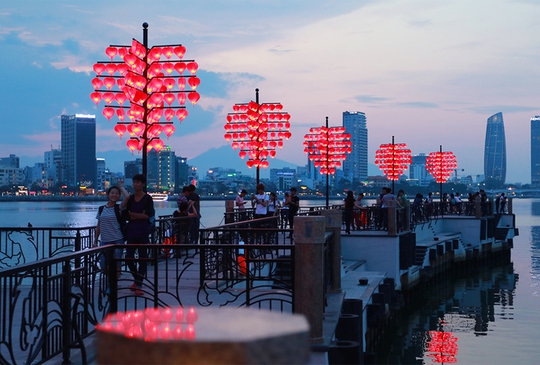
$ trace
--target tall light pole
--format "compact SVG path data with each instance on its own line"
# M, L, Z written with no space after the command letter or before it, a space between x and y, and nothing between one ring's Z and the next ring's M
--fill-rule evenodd
M269 164L268 158L274 158L276 154L276 148L283 148L283 140L287 140L291 137L290 126L290 115L286 112L284 112L281 103L259 103L259 89L256 89L255 101L251 101L248 103L241 103L233 105L233 112L228 114L226 123L224 126L225 131L224 138L228 141L232 141L231 145L234 150L239 150L239 156L243 159L247 157L246 163L249 168L256 167L256 175L257 185L260 181L260 168L267 168Z
M392 136L392 144L382 144L378 150L376 151L375 162L387 177L388 179L392 181L392 193L395 193L394 184L404 172L411 163L412 159L411 151L405 143L394 143L394 136Z
M352 144L350 140L351 136L345 132L345 127L328 127L328 118L327 116L325 126L310 129L309 133L304 136L304 152L308 154L308 158L313 161L314 167L318 168L320 173L326 175L326 207L329 208L329 175L335 174L336 168L341 166L342 162L352 151Z
M148 24L143 22L143 43L133 39L131 45L111 45L104 50L111 60L96 63L93 68L97 76L91 81L95 91L91 93L91 99L98 105L102 99L105 103L102 113L110 121L115 114L119 121L114 129L121 138L127 131L131 138L125 143L132 152L137 150L142 152L143 175L147 176L147 154L152 148L159 152L165 145L160 136L163 132L168 138L176 131L172 119L176 117L180 122L187 117L188 112L185 106L187 98L194 106L201 96L195 91L201 80L196 76L198 65L194 60L182 60L187 49L180 44L148 46ZM187 75L183 74L187 70Z

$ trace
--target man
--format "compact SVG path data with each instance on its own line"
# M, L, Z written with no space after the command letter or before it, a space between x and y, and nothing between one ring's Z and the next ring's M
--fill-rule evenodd
M188 200L193 202L193 206L198 214L191 218L190 229L190 236L191 244L198 244L199 240L199 229L201 213L200 208L200 196L195 192L196 188L192 183L188 187L189 194L187 196Z
M264 184L260 183L256 187L257 194L252 194L252 202L255 208L255 212L254 217L255 219L264 218L267 216L267 206L269 202L269 196L264 192L265 188Z
M126 196L121 204L122 209L126 209L129 219L126 230L127 240L127 244L145 244L149 243L150 225L150 220L155 214L152 197L144 191L146 184L146 177L140 173L132 177L133 183L134 194ZM135 292L136 295L143 295L142 286L144 278L146 277L148 252L147 249L142 249L128 248L126 257L128 267L133 276L134 280L130 290ZM135 252L138 251L138 256L139 260L135 260Z
M297 213L299 209L300 204L300 200L298 196L296 195L297 191L298 190L294 187L293 186L290 190L290 194L284 206L288 206L289 212L289 224L291 229L295 228L294 227L294 217Z
M236 206L238 210L238 219L239 221L243 221L247 218L245 205L247 202L243 198L247 195L247 191L244 189L242 189L238 196L236 198Z
M388 187L384 188L383 189L383 195L381 201L381 207L383 215L383 229L386 230L388 229L388 208L391 207L395 207L396 203L396 199L394 195L393 193L392 195L392 189Z

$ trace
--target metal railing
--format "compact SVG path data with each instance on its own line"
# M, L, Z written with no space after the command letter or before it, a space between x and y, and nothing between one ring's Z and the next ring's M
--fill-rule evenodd
M0 364L42 363L59 356L68 364L75 350L80 353L83 364L88 362L91 350L86 339L95 333L97 324L109 313L153 307L180 306L217 306L254 307L269 311L294 312L295 247L290 235L292 231L275 228L276 218L267 218L200 230L200 244L157 244L123 245L88 248L93 239L90 233L86 238L75 228L71 242L75 241L78 236L83 243L77 252L72 252L76 244L58 243L58 247L66 247L65 252L59 249L48 252L59 252L54 257L0 267ZM148 269L140 292L132 291L133 277L127 268L127 255L117 261L112 255L117 248L125 249L149 250ZM155 236L169 238L175 224L185 218L172 218L159 221ZM325 284L321 291L325 293L330 282L329 238L328 233L324 262ZM136 254L133 260L142 261ZM39 231L34 228L29 236ZM20 229L5 229L16 232ZM122 269L117 273L118 266Z
M22 264L34 262L46 258L55 257L59 255L84 249L91 247L94 241L95 233L95 227L61 228L25 228L0 228L0 270Z

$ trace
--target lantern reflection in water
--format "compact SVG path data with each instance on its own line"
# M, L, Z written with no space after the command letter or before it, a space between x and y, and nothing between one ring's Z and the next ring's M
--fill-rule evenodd
M129 338L144 339L145 341L192 340L196 339L196 334L194 326L198 319L198 315L194 307L190 307L184 317L184 310L181 306L177 308L148 308L144 310L121 312L107 316L103 322L97 329L120 334Z
M429 334L430 339L427 345L426 351L430 353L425 356L432 358L432 362L441 363L456 363L457 361L456 355L458 351L457 338L453 336L453 332L435 331L430 331Z

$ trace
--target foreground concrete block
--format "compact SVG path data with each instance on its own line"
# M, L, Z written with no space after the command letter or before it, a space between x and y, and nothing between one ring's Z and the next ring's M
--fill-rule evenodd
M307 364L310 358L309 327L305 318L300 315L284 314L262 310L222 308L196 308L198 318L188 331L189 324L183 319L179 321L171 314L168 321L162 320L164 310L175 312L175 308L160 308L161 317L155 320L159 313L131 312L143 317L136 320L126 320L126 313L120 313L108 319L101 325L97 335L98 364ZM182 334L175 335L174 330L180 326ZM170 328L171 332L167 334L165 327ZM154 324L148 324L152 318Z

